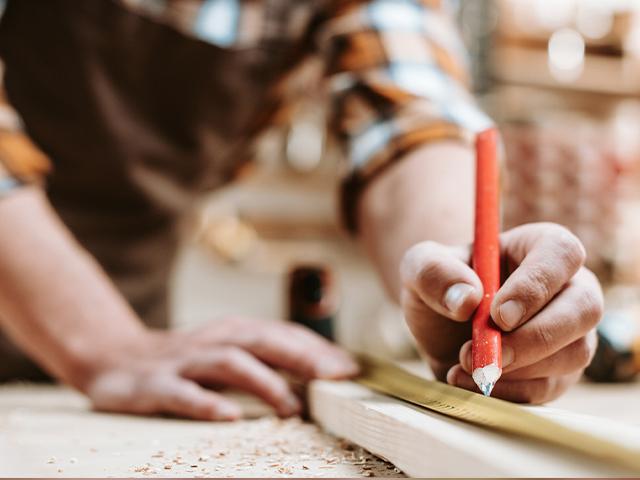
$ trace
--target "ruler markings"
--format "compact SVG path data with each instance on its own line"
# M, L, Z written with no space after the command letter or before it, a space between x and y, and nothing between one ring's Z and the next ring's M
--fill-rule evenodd
M494 429L562 447L567 449L635 472L640 474L640 449L634 449L591 434L572 429L548 419L527 411L512 403L478 394L440 382L425 379L387 362L362 355L359 358L362 368L362 373L356 381L374 390L445 415L483 427Z

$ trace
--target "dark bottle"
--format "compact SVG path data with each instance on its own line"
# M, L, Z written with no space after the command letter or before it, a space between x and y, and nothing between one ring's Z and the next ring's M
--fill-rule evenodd
M334 276L330 269L321 265L297 265L291 269L288 275L288 320L303 325L333 342L335 338L335 330L334 326L338 305L338 296Z

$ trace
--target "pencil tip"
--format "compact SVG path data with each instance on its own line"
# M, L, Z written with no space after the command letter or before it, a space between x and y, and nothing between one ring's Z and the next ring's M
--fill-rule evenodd
M488 383L482 383L478 384L478 386L483 394L486 396L490 396L495 384L494 382L490 382Z
M490 396L491 393L496 383L502 372L498 366L494 364L491 364L484 367L478 368L473 371L472 378L482 393L486 396Z

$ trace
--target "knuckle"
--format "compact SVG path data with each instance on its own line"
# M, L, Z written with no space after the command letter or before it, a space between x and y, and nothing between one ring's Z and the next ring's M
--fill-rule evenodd
M136 394L135 404L137 412L154 413L174 411L185 407L186 399L184 391L174 385L170 378L162 375L151 375L149 378L140 382L140 387Z
M157 396L158 392L164 392L167 382L167 378L163 375L157 375L151 374L140 380L140 381L136 387L135 393L136 395L153 396Z
M544 353L548 353L553 351L554 343L554 337L552 333L548 329L543 327L538 327L535 331L533 338L533 344L537 350Z
M552 281L551 274L544 268L536 267L530 269L525 279L521 281L518 289L520 292L520 297L525 305L539 305L551 298L552 294L550 286Z
M583 264L586 258L586 252L579 238L566 228L559 225L554 226L554 242L555 244L561 259L567 266L573 269L576 269Z
M584 336L583 338L575 342L571 354L573 359L576 365L580 370L587 367L591 361L592 355L592 348L590 344Z
M160 403L164 409L186 408L189 404L188 400L182 394L182 393L176 390L169 390L163 394L162 399Z
M432 260L436 255L435 254L439 247L435 242L429 241L425 241L414 245L404 254L400 267L401 277L405 283L415 283L422 275L423 270L429 265L433 263Z
M223 354L220 359L220 368L232 368L236 366L245 362L247 357L247 353L241 349L233 346L229 346L224 348Z
M595 327L598 324L604 313L604 307L602 299L598 293L588 289L583 289L580 294L576 304L580 317L580 319L588 329Z
M435 262L428 262L422 266L418 273L416 277L416 283L425 287L433 285L438 283L443 277L446 272L444 268L439 263Z
M264 332L256 343L257 351L263 351L271 349L277 351L296 349L299 347L299 343L294 341L290 332L288 333L278 331L269 329L269 330Z

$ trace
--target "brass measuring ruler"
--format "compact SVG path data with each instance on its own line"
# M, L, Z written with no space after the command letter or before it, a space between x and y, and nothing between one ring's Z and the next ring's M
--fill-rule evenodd
M630 470L640 474L640 450L635 450L599 437L571 429L553 421L534 414L512 403L478 394L443 383L422 378L392 364L366 356L359 356L362 373L355 381L376 391L460 420L488 428L526 437L557 446Z

